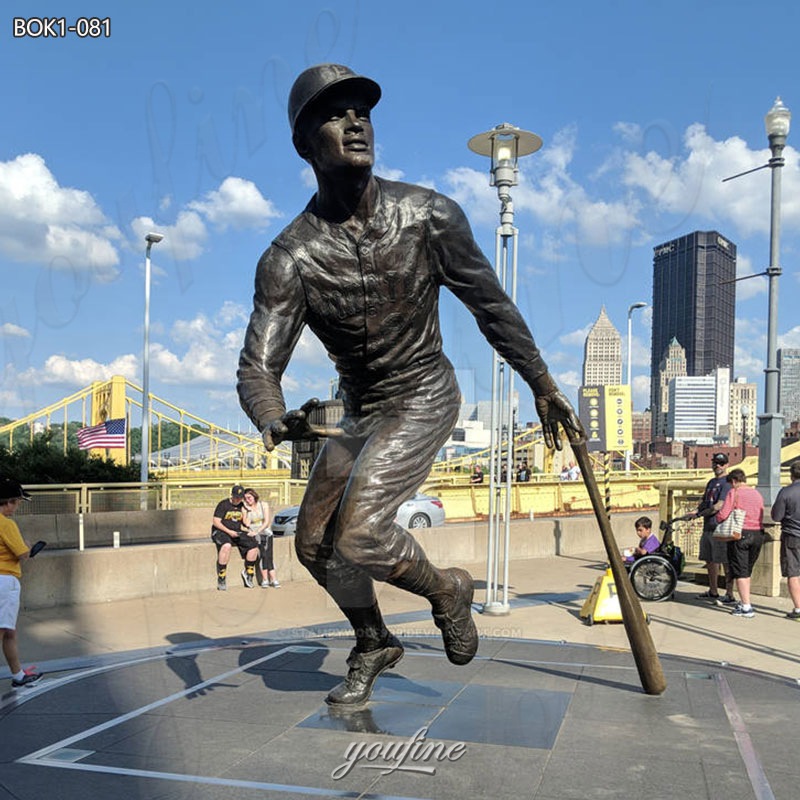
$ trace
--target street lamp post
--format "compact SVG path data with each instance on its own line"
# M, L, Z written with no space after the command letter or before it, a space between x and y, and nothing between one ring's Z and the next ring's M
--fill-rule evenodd
M630 388L631 396L630 400L632 412L632 314L634 310L646 307L647 303L639 301L629 305L627 316L627 372L626 383ZM627 474L630 470L631 450L626 448L625 455L625 471Z
M791 114L779 97L764 119L772 156L768 164L771 170L770 253L769 265L766 271L769 283L768 329L767 344L767 365L765 371L765 397L764 414L759 415L758 487L767 506L772 505L780 488L781 444L783 429L783 418L778 409L777 326L778 300L778 278L781 274L780 259L780 225L781 177L784 160L782 156L790 126Z
M508 614L510 610L508 599L508 558L510 537L511 487L513 476L513 373L502 358L494 351L491 386L490 457L486 597L482 610L486 614ZM468 143L469 149L478 154L491 157L490 186L496 186L500 203L500 225L496 230L495 269L502 286L516 303L518 230L514 226L514 210L509 188L518 184L518 158L535 152L542 146L541 137L503 122L491 130L472 137ZM504 524L503 549L501 553L499 533L501 518ZM504 455L502 443L504 428L507 436L507 447ZM501 561L503 572L501 601L499 593ZM505 482L501 480L504 459L506 470ZM502 513L500 504L504 500Z
M141 446L140 483L147 484L149 477L149 458L150 444L149 440L150 420L149 365L149 334L150 310L151 260L150 256L152 246L162 241L164 237L158 233L151 232L146 234L145 273L144 331L143 360L142 402Z
M746 427L748 418L750 413L749 405L743 404L740 410L742 421L742 434L741 432L742 440L741 444L742 446L742 462L746 457Z

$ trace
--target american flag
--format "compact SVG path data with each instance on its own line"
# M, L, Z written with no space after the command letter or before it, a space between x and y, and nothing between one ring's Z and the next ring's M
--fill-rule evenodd
M126 422L124 418L108 420L100 424L79 429L77 433L78 447L85 450L96 448L118 449L126 447Z

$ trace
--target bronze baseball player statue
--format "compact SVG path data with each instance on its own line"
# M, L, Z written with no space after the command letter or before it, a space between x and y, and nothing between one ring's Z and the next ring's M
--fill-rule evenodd
M237 389L243 409L262 433L268 451L282 441L329 436L311 472L298 519L295 546L298 557L341 609L354 629L356 644L348 659L348 676L326 698L329 704L353 707L367 702L377 676L403 658L402 643L385 628L372 582L383 581L429 599L450 662L466 665L476 653L479 637L472 617L473 579L463 568L437 569L411 534L393 522L399 506L418 490L456 421L461 400L452 365L443 353L437 304L441 287L449 289L470 309L485 337L531 387L548 446L559 445L559 424L577 436L581 429L572 407L552 379L527 326L475 242L464 213L455 202L431 189L374 177L374 144L371 111L382 95L377 83L338 64L322 64L301 72L290 92L288 111L295 149L313 168L319 188L303 212L280 233L258 262L253 309L240 358ZM315 400L287 413L279 382L305 325L322 341L339 374L345 414L338 428L325 429L308 424L307 415Z

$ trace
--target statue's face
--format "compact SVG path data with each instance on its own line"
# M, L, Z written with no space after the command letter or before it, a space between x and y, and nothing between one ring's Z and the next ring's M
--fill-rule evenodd
M370 109L356 93L344 90L328 92L307 114L297 141L299 154L307 160L321 173L335 172L347 167L360 168L371 168L374 163L374 133L370 118Z

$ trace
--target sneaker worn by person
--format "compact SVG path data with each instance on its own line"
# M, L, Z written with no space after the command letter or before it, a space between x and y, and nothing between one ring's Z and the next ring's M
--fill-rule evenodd
M274 588L280 588L281 586L280 582L277 580L276 580L272 582L271 585Z
M789 612L786 614L786 618L793 620L800 620L800 613L797 609L793 609L793 610Z
M222 591L227 591L226 577L222 576L218 576L217 583L217 590Z
M745 609L742 605L737 605L737 607L731 612L733 616L737 617L746 618L753 618L755 614L754 610L752 607Z
M263 579L260 585L261 585L262 588L268 588L272 585L271 584L267 579Z
M719 593L712 593L710 590L698 595L697 594L697 599L709 599L715 601L719 599Z
M12 677L12 687L15 688L30 686L38 682L42 677L42 673L37 672L32 666L24 671L22 678L18 679Z
M737 606L738 602L735 597L726 595L716 601L717 605L724 606Z
M245 588L254 588L254 576L247 573L246 569L241 571L241 575Z
M402 645L397 638L390 634L383 647L367 652L359 652L355 647L347 659L348 673L344 681L332 689L326 698L326 702L331 705L348 706L352 707L362 705L369 699L375 682L381 673L395 666L401 659L404 653Z
M471 661L478 649L478 635L471 611L474 588L473 579L467 571L459 568L450 568L441 570L451 585L447 590L438 593L432 601L433 618L436 625L441 631L447 657L453 664L464 665Z

